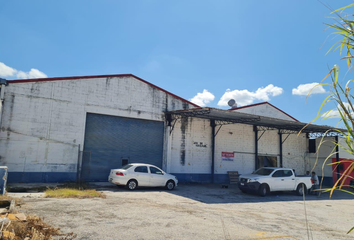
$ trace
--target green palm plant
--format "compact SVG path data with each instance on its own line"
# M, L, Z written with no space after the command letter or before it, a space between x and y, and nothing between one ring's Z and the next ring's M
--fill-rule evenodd
M339 70L339 66L335 65L320 83L316 87L326 85L329 89L329 93L322 103L319 109L316 117L311 123L319 118L325 119L332 117L334 113L340 117L338 124L344 126L342 130L338 129L336 130L341 137L341 141L333 141L334 147L329 155L325 160L322 166L323 170L329 159L337 153L339 148L354 156L354 105L353 107L354 97L351 92L354 80L350 80L343 84L338 82ZM330 18L335 22L332 24L326 24L328 28L334 30L333 34L340 38L326 53L339 50L341 56L345 50L345 56L340 59L345 59L350 72L352 66L352 58L354 58L352 54L354 47L354 15L343 12L354 5L353 3L349 5L333 11L331 13L336 15ZM343 160L338 162L327 164L329 165L338 164L346 162L350 164L344 171L334 184L332 188L322 188L323 177L321 183L321 192L330 192L330 197L332 197L333 192L336 190L342 191L354 195L354 193L343 188L346 180L354 170L354 162L349 160ZM336 104L336 109L325 111L324 108L330 102ZM321 139L318 149L318 151L326 141L325 134ZM348 234L354 230L354 227L348 231ZM317 164L318 156L315 165Z
M330 76L331 79L330 83L322 83L318 85L327 85L329 88L329 95L325 98L320 107L316 117L312 122L320 118L324 119L333 117L333 113L340 116L340 119L337 125L342 124L344 125L344 129L335 129L339 135L341 135L342 142L332 141L334 147L331 152L327 157L324 162L325 165L329 159L337 153L337 147L345 151L354 156L354 131L353 133L354 125L354 108L352 102L354 98L350 91L350 84L354 82L353 80L349 80L345 85L345 87L338 83L339 68L336 64L330 71L327 75L323 81ZM321 188L323 192L330 192L330 196L332 196L334 190L340 190L354 195L354 193L346 190L342 189L344 185L345 180L349 177L349 175L354 169L354 162L349 160L343 160L338 162L328 164L330 165L344 163L349 163L349 166L337 180L332 188L326 189ZM323 111L325 104L326 106L329 102L333 102L337 105L336 110L331 109L327 111ZM318 149L318 151L325 142L326 142L325 138L326 134L325 133L321 140ZM324 164L322 167L324 168Z

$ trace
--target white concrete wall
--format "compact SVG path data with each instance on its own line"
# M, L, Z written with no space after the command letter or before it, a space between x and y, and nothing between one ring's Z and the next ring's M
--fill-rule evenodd
M295 120L284 113L280 111L272 106L268 104L263 104L259 105L253 106L237 109L233 110L236 111L251 114L269 117L281 119L286 120L295 121Z
M248 173L254 171L255 163L255 145L253 127L254 126L242 124L230 124L222 126L216 137L215 164L215 174L225 174L229 171L237 171L241 174ZM234 161L222 161L222 152L234 152Z
M211 143L212 137L211 132L210 121L196 118L190 118L179 120L176 124L171 135L171 154L169 171L174 173L195 174L211 174L211 168L212 154ZM225 174L229 171L238 171L241 173L248 173L254 171L254 138L253 127L249 125L239 124L232 124L222 126L216 136L215 141L215 174ZM235 152L234 161L222 161L222 152ZM220 128L217 125L216 131ZM186 160L183 165L183 158Z
M258 133L258 137L260 138L258 142L258 154L261 155L276 155L278 156L280 152L279 149L279 139L278 130L268 130L261 136L262 135L262 131L259 131Z
M352 154L341 148L339 148L339 157L341 158L350 159L354 159L354 156ZM341 146L346 147L344 148L348 149L348 145L347 144L343 138L339 138L339 142Z
M314 170L317 174L322 176L324 174L325 177L332 177L333 175L333 168L331 164L333 158L336 158L336 154L332 154L336 152L334 141L335 143L335 138L333 137L325 137L320 147L321 148L318 148L321 142L321 138L317 138L316 141L316 148L319 151L318 158L316 153L311 153L309 155L309 159L310 163L308 168L310 169L308 170L314 169ZM354 159L354 156L349 153L343 149L339 147L339 158L343 159ZM341 146L347 147L345 142L343 138L339 138L339 142ZM329 158L327 157L330 156Z
M306 134L300 134L299 136L296 134L290 134L288 138L287 139L285 138L289 135L283 133L282 137L283 141L285 140L283 144L283 166L286 167L290 168L295 169L297 174L302 175L304 175L308 169L306 166L307 162L308 162L307 158L308 152L308 139L306 138Z
M44 171L55 172L75 172L78 158L78 147L83 150L86 116L86 112L160 121L164 121L163 111L182 109L186 103L133 77L114 77L110 78L100 78L21 83L11 83L6 88L0 135L0 164L8 166L10 172L21 172L25 171L40 172Z
M6 89L0 135L0 164L9 166L9 172L76 172L79 148L83 150L86 116L86 112L159 121L164 121L164 111L179 110L187 106L185 102L153 87L133 77L114 77L112 78L99 78L10 84ZM177 120L171 135L169 127L165 129L164 157L163 166L167 172L192 174L196 173L205 174L210 174L211 168L211 132L210 121L194 118ZM215 139L215 174L225 174L229 171L238 171L242 174L253 172L255 164L255 145L253 127L249 125L239 124L231 124L222 126ZM286 140L283 147L284 157L284 166L295 168L299 172L304 171L303 155L306 150L306 138L292 135ZM259 155L266 155L279 156L279 137L277 131L266 131L259 141ZM257 114L269 114L284 119L284 114L278 111L272 112L275 108L264 105L264 109L255 107ZM235 152L234 162L221 161L221 152ZM187 104L190 109L194 107Z
M334 143L335 139L334 137L326 137L321 145L319 149L319 147L322 138L317 138L316 141L316 149L319 153L309 153L308 156L309 161L308 170L311 171L315 171L317 175L322 176L328 177L332 177L332 165L328 165L332 163L332 158L336 158L335 154L331 156L330 155L334 153L335 151L335 147Z
M211 132L210 121L196 118L184 118L177 121L172 132L170 137L171 141L171 153L168 164L168 171L175 173L202 173L209 174L211 170Z
M171 135L171 155L169 163L170 166L169 171L175 173L211 173L211 132L210 121L194 118L193 120L189 117L188 121L184 120L177 122ZM227 174L228 171L237 171L241 174L249 173L255 170L255 135L253 130L253 126L244 124L229 124L221 127L215 138L215 174ZM283 166L293 168L300 174L305 174L305 167L307 148L307 140L305 134L301 134L298 138L296 134L291 134L286 140L283 145ZM258 136L260 138L258 142L258 155L264 155L277 157L279 162L280 149L279 148L279 137L278 130L269 130L260 137L263 132L259 131ZM222 161L222 152L234 152L234 161ZM202 143L207 147L199 147L194 144L195 142ZM180 163L185 153L185 164ZM282 135L284 140L287 135ZM217 126L216 131L218 130L219 126Z

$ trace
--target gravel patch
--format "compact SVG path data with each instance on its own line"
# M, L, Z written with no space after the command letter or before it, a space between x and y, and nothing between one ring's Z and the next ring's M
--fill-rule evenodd
M242 193L234 186L225 189L218 185L207 184L203 185L195 185L181 185L171 192L161 189L139 189L135 191L130 191L114 187L101 187L97 190L101 191L106 195L106 199L99 198L85 199L60 199L44 198L38 195L22 196L25 203L22 207L23 211L43 217L46 222L61 228L63 232L73 232L78 235L77 239L274 239L307 239L307 234L310 233L310 239L347 239L354 236L345 234L354 224L353 218L354 207L353 196L341 193L335 195L332 199L328 199L328 195L317 196L306 196L306 206L309 228L307 228L303 201L301 197L297 196L293 193L276 193L263 198L256 195Z

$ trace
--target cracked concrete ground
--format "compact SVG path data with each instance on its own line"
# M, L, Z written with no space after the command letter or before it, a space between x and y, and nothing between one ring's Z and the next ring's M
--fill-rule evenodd
M306 196L307 228L303 198L291 193L275 193L263 198L256 195L241 193L235 185L225 189L218 185L204 184L192 185L182 185L170 192L163 189L139 189L135 191L130 191L112 186L97 186L97 190L101 191L106 194L107 199L55 199L43 198L41 194L11 193L13 197L23 197L25 204L21 207L24 212L44 217L45 221L56 227L60 227L63 232L74 232L78 234L77 239L238 239L242 240L251 239L354 239L354 233L350 235L345 234L354 224L354 196L343 193L337 193L331 200L326 193L319 197L313 196Z

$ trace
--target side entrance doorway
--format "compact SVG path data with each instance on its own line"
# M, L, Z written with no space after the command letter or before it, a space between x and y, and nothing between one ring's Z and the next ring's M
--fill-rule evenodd
M278 167L278 160L277 156L273 156L265 155L267 156L258 155L258 166L259 168L266 167Z

